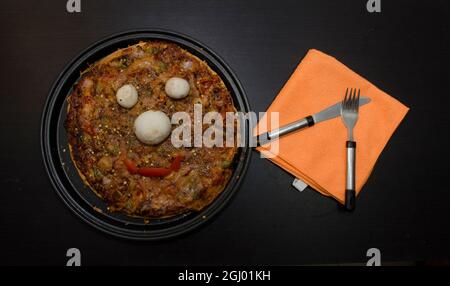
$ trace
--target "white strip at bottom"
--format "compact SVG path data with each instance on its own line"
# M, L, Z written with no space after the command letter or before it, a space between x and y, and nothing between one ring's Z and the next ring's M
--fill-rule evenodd
M301 192L306 189L307 186L308 188L308 185L300 179L296 178L293 182L293 184L292 184L297 190Z

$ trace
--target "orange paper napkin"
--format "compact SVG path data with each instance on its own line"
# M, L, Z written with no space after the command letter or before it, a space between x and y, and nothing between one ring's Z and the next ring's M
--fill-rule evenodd
M269 108L266 117L261 120L267 120L269 127L265 128L264 124L258 123L258 134L270 131L270 112L279 112L279 122L281 126L313 114L342 100L345 93L346 88L360 88L362 96L370 97L371 102L359 108L359 118L354 130L354 138L357 143L356 154L356 190L358 194L370 175L377 159L393 133L408 111L407 107L392 97L385 93L332 57L317 50L310 50L301 62ZM295 176L299 178L324 195L331 196L343 204L345 196L346 149L347 131L340 117L319 123L309 128L279 138L279 152L270 160ZM270 144L257 148L261 153L270 152Z

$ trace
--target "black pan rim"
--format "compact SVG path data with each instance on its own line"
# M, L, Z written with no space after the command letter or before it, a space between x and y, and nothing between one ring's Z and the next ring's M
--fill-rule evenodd
M243 88L235 73L226 62L207 46L192 38L180 33L162 29L134 29L113 34L92 44L81 52L66 65L53 84L45 102L41 122L40 134L41 152L45 169L52 185L57 194L73 213L92 226L104 232L117 237L126 239L152 241L172 238L189 232L208 222L226 207L238 189L248 168L252 153L249 146L242 147L240 160L226 189L219 195L221 200L218 202L219 197L210 205L196 215L192 220L186 221L179 225L171 226L166 229L159 229L148 231L134 230L110 224L94 216L91 209L87 210L77 203L67 190L57 172L52 152L50 122L52 118L55 100L61 96L59 90L67 79L68 75L80 66L80 60L96 52L96 49L106 44L110 45L126 39L135 40L155 36L159 39L173 41L184 46L189 45L194 49L200 49L201 53L214 59L219 65L215 67L228 76L223 81L232 81L233 91L238 99L240 109L246 112L250 111L249 103Z

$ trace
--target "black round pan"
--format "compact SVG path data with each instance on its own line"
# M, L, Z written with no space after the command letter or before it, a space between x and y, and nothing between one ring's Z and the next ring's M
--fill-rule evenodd
M222 193L208 206L200 212L191 212L167 218L149 219L108 212L106 204L88 187L82 181L70 157L66 132L64 126L67 110L67 104L66 99L80 75L88 66L117 50L145 40L163 40L173 42L177 44L206 62L223 80L231 93L236 107L239 111L246 112L250 110L246 96L243 89L236 76L225 62L216 54L206 46L184 35L172 32L160 30L134 30L113 35L105 39L98 41L82 52L66 66L52 87L45 104L41 125L41 145L44 164L50 179L57 193L68 207L81 218L91 225L105 232L119 237L138 240L158 240L173 237L187 232L202 225L224 208L226 204L237 190L248 166L251 154L249 144L244 147L240 148L234 162L234 173ZM248 134L245 141L248 143Z

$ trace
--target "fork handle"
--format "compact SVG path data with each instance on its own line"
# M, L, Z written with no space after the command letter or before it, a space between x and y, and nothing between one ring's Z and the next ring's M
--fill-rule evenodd
M347 141L346 144L347 161L346 166L346 181L345 204L345 209L352 212L355 208L356 193L355 188L355 172L356 150L356 142L352 141Z

